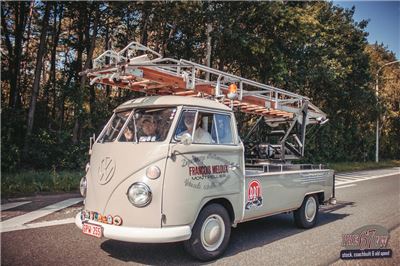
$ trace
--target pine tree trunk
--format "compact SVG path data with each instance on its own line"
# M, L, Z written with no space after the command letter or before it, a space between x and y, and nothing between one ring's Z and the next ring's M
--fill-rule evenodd
M93 35L91 39L90 46L87 47L87 51L88 53L86 63L85 61L84 71L90 67L92 60L94 51L96 44L96 38L98 30L98 24L100 17L100 13L98 9L98 7L96 10L93 27ZM89 101L90 111L91 115L94 112L95 100L96 95L95 94L94 86L90 86L90 96ZM86 82L86 75L81 76L81 89L85 89L83 88ZM85 37L89 40L90 39L89 32L88 30L87 33L87 37Z
M45 13L42 22L40 41L39 46L36 63L34 82L32 92L32 96L31 98L29 112L28 111L27 133L25 139L24 152L25 157L29 149L29 140L31 136L33 128L37 99L39 91L40 82L42 66L46 43L47 31L47 27L49 22L50 8L52 4L51 2L46 2Z
M112 45L111 44L109 32L109 25L106 25L105 34L105 49L106 51L110 49L111 49ZM105 85L106 93L107 98L110 94L111 90L111 86L107 85ZM108 57L106 57L105 60L105 64L108 65L109 63L110 62Z
M87 27L85 33L85 42L89 43L90 39L90 44L87 48L88 53L87 55L85 64L82 70L84 71L90 67L91 62L93 55L98 28L98 24L100 16L100 13L96 4L96 12L93 25L93 35L91 41L89 36L90 28L90 17L87 23ZM81 126L81 115L78 113L76 116L73 133L73 143L77 144L80 138ZM86 81L86 75L82 75L80 81L80 87L81 93L84 89ZM82 108L82 101L79 101L77 109L80 113ZM81 66L82 58L82 54L80 54L79 61ZM92 105L90 108L93 109ZM81 34L83 34L83 30L82 32ZM95 103L91 103L91 105Z
M58 10L56 5L54 11L55 12L54 16L53 33L53 45L51 53L51 66L50 70L51 76L52 94L53 98L53 102L51 114L53 119L55 119L56 115L56 101L57 97L56 92L56 58L57 50L59 39L59 37L61 33L63 13L63 8L64 8L63 4L60 4L60 8L59 6ZM57 16L58 18L58 25L57 22Z
M82 58L84 46L84 30L85 24L88 28L87 23L88 17L86 3L79 11L80 18L78 22L78 40L77 59L75 73L76 71L76 77L79 77L79 74L82 70ZM78 97L77 102L75 106L74 115L75 119L73 131L72 142L75 144L77 144L79 140L79 130L80 126L82 101L81 96L81 92L79 91L77 92ZM75 89L80 90L80 87L76 87Z
M207 39L206 52L206 56L205 58L206 62L205 62L208 67L211 67L211 56L212 48L211 44L212 40L211 35L212 29L212 25L211 23L207 23L206 32ZM206 80L210 81L210 73L206 73Z
M9 63L9 69L10 91L9 106L14 109L20 105L20 89L18 85L20 76L21 61L22 55L22 49L23 35L26 24L27 12L26 2L15 2L9 4L14 6L15 11L15 15L14 42L13 41L14 46L13 48L10 39L10 34L7 27L6 18L2 8L1 20L2 22L2 30L4 33L6 45L8 51Z
M26 45L24 46L22 54L26 55L26 57L22 62L24 68L25 66L25 68L21 74L22 82L22 84L20 83L21 88L23 86L25 87L28 83L28 79L30 78L31 74L27 66L28 64L28 60L29 60L27 55L29 54L31 32L32 30L33 11L35 6L35 1L31 1L29 12L27 32L27 36L25 40Z
M142 19L140 28L141 32L141 35L140 42L142 45L147 46L148 38L148 34L147 30L149 17L149 12L151 9L151 7L152 3L150 2L145 1L143 4L142 15Z

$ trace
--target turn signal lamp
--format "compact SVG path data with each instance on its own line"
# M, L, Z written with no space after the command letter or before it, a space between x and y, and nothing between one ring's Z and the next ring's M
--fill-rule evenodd
M233 83L231 84L230 84L228 88L228 92L227 97L232 100L235 100L233 99L237 98L238 94L237 96L237 85Z
M155 166L151 166L146 169L146 176L151 179L156 179L160 176L161 172L159 168L160 167Z

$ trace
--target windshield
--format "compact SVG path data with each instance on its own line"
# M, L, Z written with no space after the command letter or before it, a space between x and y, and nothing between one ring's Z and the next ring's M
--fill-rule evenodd
M106 126L104 133L99 140L99 142L110 142L114 141L118 138L118 142L147 142L164 141L166 138L176 113L176 108L145 108L141 109L131 110L117 113Z

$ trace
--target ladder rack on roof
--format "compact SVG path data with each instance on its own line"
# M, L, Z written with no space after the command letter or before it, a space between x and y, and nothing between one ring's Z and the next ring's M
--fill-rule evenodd
M143 92L149 95L176 95L213 98L224 104L243 112L259 115L260 117L244 139L246 142L263 117L266 123L272 127L282 124L286 126L277 144L265 143L259 143L259 150L263 150L262 155L254 157L252 151L248 159L259 163L297 159L304 156L306 128L307 124L323 124L328 120L325 113L309 102L308 98L288 91L247 79L186 60L178 60L170 58L164 58L158 53L151 49L136 42L132 42L120 51L107 50L93 61L93 69L88 69L80 74L89 77L91 85L96 84L108 85ZM237 89L235 98L230 97L228 88L231 83L236 84ZM296 122L300 125L298 132L294 134Z
M265 116L267 121L278 123L284 123L302 115L302 112L307 111L307 124L319 123L326 119L326 114L309 102L308 98L288 91L247 79L183 59L162 58L160 54L136 42L132 42L120 51L108 50L94 60L92 68L81 73L90 79L90 85L97 84L109 85L141 92L151 95L178 95L212 97L229 106L238 107L240 111ZM226 97L228 93L228 86L232 83L238 84L237 99L231 100Z

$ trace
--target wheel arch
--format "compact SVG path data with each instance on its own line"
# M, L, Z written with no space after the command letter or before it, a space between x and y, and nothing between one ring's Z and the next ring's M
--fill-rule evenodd
M224 197L221 197L217 198L209 199L205 201L204 202L201 207L198 211L196 217L191 225L191 229L198 218L198 217L201 211L207 206L213 204L218 204L222 206L227 210L230 220L231 224L233 224L235 220L235 213L231 201Z
M322 205L324 203L325 199L324 191L316 191L318 192L313 192L307 193L304 195L303 200L308 196L311 195L315 195L317 198L319 205Z
M305 194L303 201L300 207L293 212L294 221L297 227L299 228L308 229L314 227L316 224L318 219L319 207L321 201L323 201L324 196L324 192L319 191L316 191ZM310 198L312 198L314 203L317 205L313 207L311 204L311 209L307 209L308 204ZM309 213L309 210L311 210L314 212ZM312 217L309 216L311 213Z

